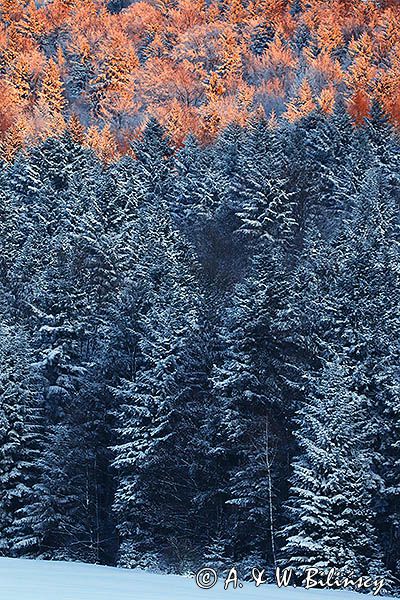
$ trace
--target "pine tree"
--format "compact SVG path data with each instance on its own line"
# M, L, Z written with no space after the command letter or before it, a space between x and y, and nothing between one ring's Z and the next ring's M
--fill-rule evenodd
M241 151L241 173L242 177L240 189L241 204L237 214L241 221L240 229L247 238L253 238L255 244L264 244L268 241L276 240L282 243L285 237L289 240L293 235L295 228L294 207L292 201L287 178L286 158L283 148L283 138L276 130L268 128L266 122L259 122L249 128Z
M396 370L398 345L395 341L398 324L395 306L399 286L393 262L396 253L394 244L398 236L394 204L397 193L393 188L393 179L387 176L384 169L373 168L366 172L360 184L344 178L341 184L343 204L346 211L331 233L331 240L323 239L315 229L309 231L299 269L295 303L301 343L311 360L308 371L313 373L312 407L314 396L320 385L314 382L324 376L324 363L328 363L332 379L336 364L346 372L336 381L337 395L353 394L362 399L362 414L360 424L367 432L364 448L369 467L365 467L365 479L373 482L373 492L369 501L369 522L374 528L373 537L376 556L395 572L395 561L392 545L397 525L392 529L390 514L398 509L388 507L385 489L388 484L390 499L396 503L389 481L396 470L387 466L396 462L392 436L396 427L393 418L396 412L397 380ZM307 499L315 473L311 471L310 481L301 487L302 500L296 499L298 511ZM311 536L314 541L321 537L310 527L306 533L302 528L302 535ZM300 550L293 556L314 557L313 551L323 552L315 546L308 554L300 555ZM290 542L285 554L288 558L294 552L295 542ZM294 496L298 492L300 473L295 465L296 478ZM300 518L290 531L298 532L304 522ZM324 421L317 424L322 430L331 430ZM345 413L340 404L338 414ZM299 420L307 418L303 412ZM324 399L328 392L321 393ZM358 194L352 195L358 187ZM388 526L392 533L388 535Z
M276 530L281 517L277 499L285 492L285 481L274 465L283 463L292 443L284 425L294 408L293 391L288 384L296 357L296 349L291 344L285 321L289 312L288 297L290 286L283 253L267 245L263 252L254 259L245 281L236 285L230 306L224 315L220 342L221 362L216 367L213 374L214 394L213 414L209 418L214 444L215 465L219 478L215 499L225 512L225 529L228 533L226 545L235 560L245 564L250 555L258 563L275 564L277 551ZM252 537L247 535L251 523Z
M0 476L0 553L6 556L18 556L25 553L26 548L37 545L37 541L26 524L27 509L34 495L34 488L40 476L39 458L43 443L43 381L34 365L34 357L33 350L26 332L22 327L9 325L2 323L0 330L0 352L2 368L0 380L0 441L1 453Z
M135 171L139 177L141 189L145 200L151 203L166 194L168 190L171 162L169 159L172 154L172 150L168 140L163 129L155 119L150 119L147 124L140 138L134 141L132 145L132 149L136 160L135 167Z
M252 36L251 50L257 55L262 55L265 51L269 44L274 38L276 33L275 28L266 22L262 22L254 28Z
M165 207L161 204L157 207L145 207L142 211L135 237L139 242L139 259L130 276L130 282L139 281L140 305L134 308L138 320L134 324L135 362L130 377L122 381L115 391L119 407L119 443L115 448L115 464L119 477L114 508L122 542L119 561L124 566L156 566L157 562L182 571L194 556L196 540L191 538L188 522L192 518L190 506L193 492L189 449L192 436L196 430L194 399L191 394L189 373L190 365L190 340L197 327L196 286L192 269L192 258L188 247L173 228Z
M399 330L398 301L400 286L397 267L398 255L399 224L397 215L398 181L386 167L371 168L366 172L360 191L353 202L348 220L344 226L344 234L338 245L344 260L339 271L338 292L338 307L347 325L339 343L346 348L355 370L354 374L359 392L366 395L368 401L370 422L374 431L375 467L382 480L383 488L376 500L378 530L385 545L386 560L388 565L395 572L398 555L393 546L398 532L398 501L394 492L397 480L398 448L397 444L398 378L397 367L399 360L398 334Z
M49 440L44 453L43 478L40 497L34 511L41 512L42 548L53 556L100 562L107 553L108 540L104 533L109 531L110 478L108 473L109 461L109 430L106 421L111 397L99 376L101 365L96 368L98 346L103 334L103 317L108 314L113 295L112 291L116 281L112 237L106 233L107 223L97 202L93 199L93 204L88 207L68 236L53 241L55 248L61 243L67 258L67 268L51 273L57 284L54 301L58 310L47 328L42 328L42 341L50 345L51 350L46 352L43 366L49 385L47 392L50 423ZM69 291L69 300L62 306L64 284Z
M366 409L366 399L353 390L352 379L347 365L337 359L325 364L322 372L310 380L307 400L299 410L296 419L298 426L296 434L300 448L300 455L294 460L289 507L291 522L282 532L285 543L283 550L285 564L295 568L300 577L306 568L318 568L326 572L333 567L338 574L367 573L372 576L383 576L382 552L376 538L373 523L374 516L373 499L379 483L372 473L372 457L368 447L369 430Z
M81 123L78 116L74 112L70 118L68 124L68 130L70 134L73 141L78 144L82 144L85 140L85 128Z
M317 108L313 97L313 93L309 81L305 78L301 83L296 97L288 103L286 111L284 115L289 122L293 122L306 116L307 116Z
M20 247L17 259L10 269L11 290L20 306L20 311L28 322L37 364L44 381L44 407L46 422L46 435L39 463L41 475L35 486L35 494L26 510L25 521L37 543L30 551L42 556L95 561L100 561L103 544L101 530L107 518L107 495L102 491L106 484L108 432L103 419L109 408L103 385L96 381L94 371L96 340L102 336L100 325L114 281L112 261L109 256L112 245L105 231L107 224L96 201L96 195L100 197L102 179L96 161L67 135L60 140L48 142L20 161L18 168L13 169L10 186L14 193L16 206L21 216L19 236ZM15 276L16 270L21 274L22 280Z

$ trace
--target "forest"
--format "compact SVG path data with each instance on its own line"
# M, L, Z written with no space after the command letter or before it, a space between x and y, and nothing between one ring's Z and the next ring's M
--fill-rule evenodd
M0 556L84 562L189 575L204 565L223 570L236 565L244 578L258 565L272 578L276 566L293 568L299 578L306 568L335 569L338 576L385 577L385 592L400 594L400 134L400 3L393 0L0 0Z
M40 143L68 129L78 142L94 150L107 163L132 152L131 142L140 135L150 117L158 120L177 146L192 132L203 144L209 144L231 123L245 124L257 118L292 122L318 109L329 115L339 100L345 104L354 123L359 124L369 115L374 101L378 101L394 126L400 125L400 3L393 0L139 0L0 0L0 156L7 162L12 162L19 150Z
M2 162L0 173L0 399L0 552L4 556L67 560L145 568L185 574L207 564L219 570L235 564L245 574L257 564L271 572L279 564L301 571L307 567L335 568L339 574L386 576L388 591L399 591L400 564L399 215L400 185L400 144L396 129L376 102L363 126L355 127L345 104L338 104L332 116L319 109L300 119L277 127L270 120L257 117L244 126L233 122L205 147L192 134L177 148L157 120L151 118L127 155L109 165L66 132L19 153L13 163Z

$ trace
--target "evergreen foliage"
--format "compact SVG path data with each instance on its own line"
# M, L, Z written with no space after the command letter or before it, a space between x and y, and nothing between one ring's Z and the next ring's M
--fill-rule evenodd
M151 119L127 156L107 167L68 134L31 149L0 169L0 552L5 555L77 560L186 573L205 564L221 570L235 563L245 572L258 565L271 571L280 563L300 570L311 567L382 576L388 573L395 587L400 567L399 210L400 186L399 139L376 105L363 127L354 128L343 106L329 117L317 110L297 122L276 128L270 121L252 121L246 128L231 124L212 146L204 147L192 136L176 151L158 123ZM268 31L260 31L256 47L268 44ZM293 15L299 14L304 3L291 2Z

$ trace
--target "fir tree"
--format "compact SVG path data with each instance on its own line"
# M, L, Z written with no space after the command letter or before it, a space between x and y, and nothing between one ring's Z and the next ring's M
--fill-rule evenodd
M310 380L307 400L299 410L297 417L298 429L296 433L301 452L294 462L289 509L292 523L283 530L285 544L282 551L285 561L301 576L306 568L318 568L324 571L334 568L339 574L367 573L373 576L383 576L382 552L377 541L373 524L374 517L373 498L379 483L372 473L372 458L368 448L369 430L366 409L366 399L353 390L352 380L348 367L337 359L333 362L327 362L320 374Z
M0 380L0 442L1 452L0 475L0 550L4 556L18 556L25 553L27 548L35 547L38 540L32 535L27 523L28 509L34 495L34 488L40 476L40 455L43 444L43 381L35 368L33 351L26 332L22 327L8 325L3 323L0 329L0 352L2 368Z
M172 568L182 570L193 555L195 541L189 535L190 506L193 489L190 460L186 462L192 436L195 430L195 411L188 378L190 338L197 329L196 286L191 264L192 260L189 248L173 228L163 205L143 210L138 226L141 255L131 275L131 282L140 276L141 304L135 309L138 321L134 323L137 353L134 370L114 392L120 407L118 418L119 445L115 448L116 456L114 464L119 474L119 482L114 506L121 538L120 563L125 566L155 566L158 560Z

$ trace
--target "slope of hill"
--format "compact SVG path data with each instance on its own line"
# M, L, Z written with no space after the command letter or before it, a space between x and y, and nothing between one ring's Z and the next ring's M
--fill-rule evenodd
M119 569L76 563L33 561L0 558L0 573L1 597L7 600L175 600L197 600L201 598L205 600L228 600L234 596L240 600L255 600L265 598L272 600L356 600L361 596L356 596L354 592L340 591L319 591L289 588L280 588L270 585L264 585L258 588L253 585L247 584L236 590L231 589L226 591L219 584L211 590L203 590L196 587L194 579L175 576L150 574L144 571Z
M245 123L261 114L269 118L293 121L316 109L331 114L338 99L345 102L355 122L360 124L368 114L373 100L379 101L394 123L399 124L400 106L397 91L400 79L400 5L395 0L222 0L144 0L137 2L94 0L0 0L0 155L11 161L20 148L55 135L69 128L75 137L110 161L129 150L131 140L141 129L148 116L156 117L179 145L190 130L204 142L212 141L218 132L232 122Z

